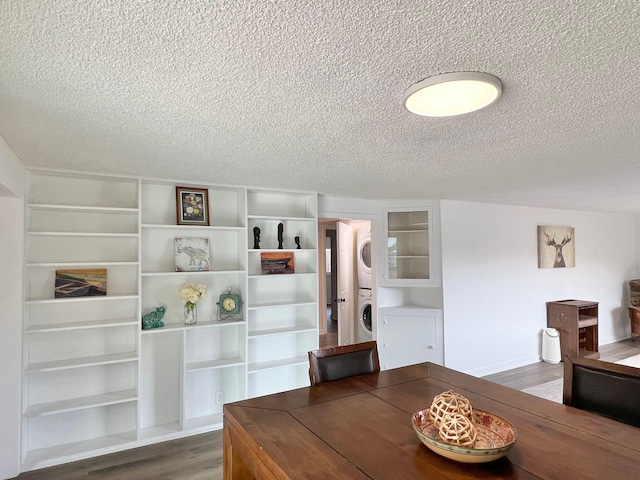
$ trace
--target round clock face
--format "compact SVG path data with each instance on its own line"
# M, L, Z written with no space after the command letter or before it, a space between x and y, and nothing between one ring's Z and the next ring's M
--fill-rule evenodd
M236 303L234 299L230 297L227 297L223 299L222 303L222 307L224 310L229 312L234 310L236 307Z

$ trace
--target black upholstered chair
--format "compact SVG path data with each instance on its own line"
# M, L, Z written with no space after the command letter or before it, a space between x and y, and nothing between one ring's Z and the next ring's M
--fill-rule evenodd
M309 371L311 385L331 381L362 374L376 372L380 371L380 367L376 341L372 341L311 351L308 352L310 366Z
M640 369L590 358L565 355L564 359L563 404L584 410L628 424L640 427Z

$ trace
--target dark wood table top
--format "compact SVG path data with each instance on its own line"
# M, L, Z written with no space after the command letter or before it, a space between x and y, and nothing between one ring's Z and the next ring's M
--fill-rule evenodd
M225 480L259 478L300 480L305 479L508 479L640 479L640 429L537 397L431 363L426 363L337 381L224 405ZM434 396L451 388L467 397L475 408L502 416L515 426L518 432L518 440L506 457L486 464L464 464L443 458L422 445L411 426L411 415L419 410L428 408Z

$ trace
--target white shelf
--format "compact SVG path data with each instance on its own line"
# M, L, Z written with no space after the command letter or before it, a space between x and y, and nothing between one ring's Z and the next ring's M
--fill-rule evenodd
M170 438L175 436L175 434L180 432L183 430L179 422L170 423L154 426L139 429L138 433L138 437L140 440L151 439L161 439L164 437L168 437Z
M30 262L25 264L26 268L43 267L77 268L92 268L103 267L126 266L134 266L139 265L139 262L133 261L115 261L111 262L107 261L99 261L95 262Z
M205 276L212 275L220 275L239 274L243 274L245 270L210 270L208 271L183 271L179 272L173 271L167 271L157 272L147 271L142 273L142 277L160 277L164 276L169 277L201 275Z
M133 318L125 318L121 319L100 320L81 322L73 322L57 324L53 324L33 325L26 328L24 332L28 334L37 333L52 332L68 330L90 329L101 328L119 327L123 326L136 325L140 324L140 320Z
M63 360L44 362L40 362L27 365L24 372L27 374L42 372L68 369L111 364L137 361L138 357L136 352L129 352L125 353L114 354L77 358L72 358Z
M296 216L289 216L267 215L249 215L246 217L250 220L257 220L280 221L303 221L316 222L316 217Z
M287 302L283 302L267 303L247 305L247 309L250 310L260 309L267 308L279 308L283 307L296 306L313 305L317 304L317 301L313 299L306 299L302 300Z
M426 233L430 230L426 229L414 229L406 228L404 229L389 229L388 231L390 234L393 233L411 234L416 233Z
M300 272L302 273L282 274L265 274L249 275L248 278L251 279L264 279L269 278L273 280L279 278L298 277L296 278L307 277L316 277L318 273L314 272Z
M187 373L190 372L209 369L214 369L241 366L245 364L244 360L235 356L234 358L226 358L208 361L194 362L186 364L186 369Z
M137 214L140 210L136 208L110 207L85 206L73 205L43 204L28 203L26 207L35 210L44 210L55 211L76 212L105 213L128 214Z
M221 428L223 421L223 416L221 413L219 414L210 415L185 419L184 426L185 430L196 431L207 431Z
M80 297L58 298L45 298L29 299L24 302L28 305L39 304L64 303L89 302L110 301L115 301L136 298L140 297L136 294L131 294L127 295L110 295L94 296Z
M249 374L277 368L290 366L303 365L308 364L308 357L304 356L298 356L300 357L287 358L263 362L248 364L248 372Z
M193 230L218 231L241 231L246 228L242 226L226 226L218 225L202 226L186 225L164 224L141 224L141 229L165 229L172 230L189 231Z
M227 320L201 321L199 319L197 325L171 324L165 324L164 327L142 330L142 334L148 335L153 334L162 334L163 332L192 330L196 329L215 328L222 328L241 325L245 325L247 321L241 320Z
M269 336L279 335L293 333L299 333L312 332L317 331L317 328L313 326L300 326L296 327L287 327L271 329L267 330L253 331L248 332L248 338L259 338Z
M249 249L249 253L262 253L260 252L269 253L283 253L308 252L315 252L317 249L305 248L298 249L296 248L285 248L281 249L273 248L267 248L263 249Z
M53 237L101 237L105 238L112 237L116 238L139 237L139 234L135 233L121 233L99 232L80 232L36 231L28 231L28 235L32 236Z
M34 405L29 406L24 413L24 417L32 417L44 415L49 415L97 407L137 401L137 394L135 390L127 390L129 391L113 392L81 398L71 399Z
M90 452L103 453L111 447L122 446L122 445L136 440L136 431L132 430L116 435L112 435L55 446L36 450L28 451L23 463L27 469L33 469L45 467L57 464L62 460L72 461L73 460L90 456Z

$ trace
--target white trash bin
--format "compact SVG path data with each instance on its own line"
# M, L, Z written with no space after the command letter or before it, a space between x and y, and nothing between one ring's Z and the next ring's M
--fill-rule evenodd
M542 358L545 362L555 364L559 363L561 361L560 338L560 334L558 330L554 328L547 328L543 330L542 354Z

